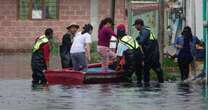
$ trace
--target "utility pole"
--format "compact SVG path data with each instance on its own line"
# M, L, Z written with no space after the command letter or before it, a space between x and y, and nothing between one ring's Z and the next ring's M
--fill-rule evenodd
M166 1L163 0L159 0L159 5L160 3L159 8L159 40L160 54L160 60L162 64L163 60L163 56L164 44L164 29L165 31L164 26L164 13L165 5L164 7L165 3L164 2Z
M132 16L133 18L131 7L131 1L133 0L127 0L127 8L128 22L128 34L131 35L132 35L132 28L131 30L133 22L132 21Z
M111 0L110 3L111 1L110 6L110 15L114 23L115 21L115 0ZM113 28L114 30L114 27Z

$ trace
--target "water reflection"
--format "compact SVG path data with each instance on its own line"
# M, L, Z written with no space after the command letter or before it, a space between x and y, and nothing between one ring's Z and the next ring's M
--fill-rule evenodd
M139 109L148 110L208 110L208 101L207 96L208 92L208 86L204 85L202 86L194 84L177 83L168 83L162 84L152 83L150 87L142 87L136 84L125 83L115 84L107 84L85 85L68 86L58 85L51 86L47 87L31 88L31 82L30 59L30 54L19 54L17 55L0 55L0 71L1 75L0 84L0 110L16 110L14 109L23 110L65 110L63 109L72 110L136 110L141 110ZM53 68L59 67L55 62L53 66ZM53 61L57 62L58 58Z
M159 86L157 84L153 84L149 87L139 87L135 84L127 84L123 83L119 84L107 84L87 85L69 86L57 85L41 88L31 90L30 80L0 80L0 110L13 110L17 108L20 110L62 110L66 109L71 110L82 110L80 109L89 110L139 110L137 109L151 110L206 110L207 106L207 98L204 98L203 94L203 87L196 85L191 84L175 83L169 83L163 84Z
M208 98L208 85L207 84L203 84L201 85L202 91L201 92L204 97Z
M192 87L188 84L178 83L180 84L170 84L159 86L154 86L142 88L137 87L135 84L123 84L115 85L117 84L111 85L107 84L99 85L88 85L71 87L63 86L53 86L49 87L49 93L53 94L53 96L57 96L56 98L52 97L48 99L48 104L49 108L64 109L78 109L76 110L83 109L101 109L124 110L128 109L135 110L139 108L143 108L149 110L155 110L166 109L171 110L175 109L182 110L190 110L202 108L203 102L203 97L200 98L200 94L197 94ZM191 106L193 104L196 106Z
M0 53L0 74L1 72L0 77L2 79L26 79L31 78L31 73L32 75L31 69L31 65L30 67L31 61L31 53L9 53L11 54ZM61 67L60 64L60 58L59 56L51 55L50 62L50 68L55 69L57 69Z

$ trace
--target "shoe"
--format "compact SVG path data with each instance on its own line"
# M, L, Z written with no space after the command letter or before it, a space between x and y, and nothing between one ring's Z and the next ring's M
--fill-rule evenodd
M34 81L33 79L32 83L32 87L37 87L39 85L38 81Z

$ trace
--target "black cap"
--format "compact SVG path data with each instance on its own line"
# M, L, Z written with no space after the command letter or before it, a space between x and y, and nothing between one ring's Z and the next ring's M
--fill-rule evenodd
M138 18L139 19L136 19L133 25L134 26L138 24L142 24L140 25L144 26L144 21L142 19Z

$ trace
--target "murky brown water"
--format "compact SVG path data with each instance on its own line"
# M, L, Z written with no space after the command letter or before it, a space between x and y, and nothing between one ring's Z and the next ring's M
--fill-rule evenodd
M165 83L159 86L154 83L151 84L151 87L139 87L135 84L126 84L122 83L118 84L103 84L89 85L67 86L58 85L50 86L45 88L41 88L31 89L31 84L30 54L24 54L3 55L2 53L0 56L0 106L0 110L208 110L208 101L206 95L208 90L203 86L188 84L183 84L178 82L172 83ZM52 57L52 69L60 68L59 57Z
M26 79L31 78L31 73L32 75L31 69L31 65L30 67L31 61L31 53L15 53L13 54L0 54L0 74L0 79ZM50 66L51 69L57 69L61 67L60 63L60 59L59 56L57 56L51 55L51 59Z

